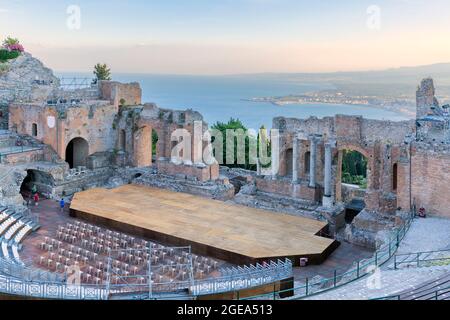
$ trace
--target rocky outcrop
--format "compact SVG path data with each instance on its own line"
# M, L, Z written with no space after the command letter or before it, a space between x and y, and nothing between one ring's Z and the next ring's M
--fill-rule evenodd
M6 73L0 74L0 103L21 102L27 102L39 100L45 100L59 85L59 80L53 73L51 69L45 67L43 63L28 53L24 53L16 59L7 62L8 66L8 70Z
M0 165L0 206L7 206L20 207L24 205L24 200L20 193L20 187L22 182L26 175L26 172L16 168L2 165Z

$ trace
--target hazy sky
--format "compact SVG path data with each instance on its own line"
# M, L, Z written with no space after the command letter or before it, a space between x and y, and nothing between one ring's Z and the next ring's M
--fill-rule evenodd
M90 71L94 64L101 61L110 64L114 72L138 72L184 74L216 74L270 72L310 72L377 69L445 62L450 62L450 0L227 0L0 0L0 37L11 36L20 38L26 49L53 68L60 71Z

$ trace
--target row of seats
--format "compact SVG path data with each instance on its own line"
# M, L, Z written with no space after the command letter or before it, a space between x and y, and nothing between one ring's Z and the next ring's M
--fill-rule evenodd
M19 220L9 228L5 234L5 240L9 241L10 240L17 234L19 230L23 228L25 225L25 223L23 221Z
M21 244L24 239L35 228L40 227L24 217L20 214L17 214L12 210L5 207L0 207L0 231L1 251L1 255L6 261L18 264L22 264L19 253L21 248Z
M105 284L109 278L113 284L142 284L148 281L149 262L151 258L151 280L157 283L172 283L176 281L184 281L188 279L191 272L198 278L204 278L219 268L219 262L213 259L196 255L192 255L184 249L168 247L129 235L79 221L74 221L58 227L53 237L45 237L39 247L43 252L38 261L39 265L44 267L53 272L63 273L67 271L70 266L76 266L80 271L82 283L97 284ZM188 269L192 258L193 270ZM108 263L112 264L108 271Z

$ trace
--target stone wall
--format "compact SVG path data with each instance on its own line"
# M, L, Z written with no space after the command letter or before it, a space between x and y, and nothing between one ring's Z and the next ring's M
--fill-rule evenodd
M322 194L321 189L317 188L310 188L307 183L293 184L290 180L286 179L279 179L273 180L267 177L263 178L259 177L255 179L256 185L257 190L268 193L271 193L300 199L316 203L316 202L320 202Z
M433 79L427 78L428 79L423 79L420 85L417 90L416 94L417 112L417 118L421 118L426 116L431 113L431 107L439 107L439 103L435 97L435 89Z
M133 83L125 84L117 82L111 81L100 81L99 86L102 99L110 101L114 105L118 106L122 104L121 101L125 101L124 106L134 106L142 104L142 90L139 83Z
M422 146L418 145L414 147L412 155L412 199L418 208L422 207L426 209L427 213L433 215L450 218L450 147L447 146L445 149L435 150L429 146Z
M161 160L157 161L158 172L161 174L176 176L181 178L203 182L211 180L217 180L219 177L219 165L217 164L209 166L203 165L204 166L186 165L180 165L172 163L169 161Z
M35 124L37 129L37 134L35 138L52 147L62 159L65 159L65 154L67 146L73 138L83 138L89 143L89 155L98 152L111 151L115 145L115 137L113 124L118 109L115 106L103 103L95 105L82 105L74 107L68 107L62 110L52 106L43 106L39 104L10 104L9 125L11 131L32 136L33 134L33 124Z

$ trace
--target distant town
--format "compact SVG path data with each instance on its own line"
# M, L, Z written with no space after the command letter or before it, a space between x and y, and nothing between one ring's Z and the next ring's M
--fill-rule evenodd
M246 100L253 102L268 102L278 106L282 106L292 104L307 104L318 103L333 104L356 105L366 105L372 107L376 107L395 112L401 113L410 116L415 116L415 98L405 96L403 97L385 97L361 95L352 96L339 91L328 90L318 92L308 93L300 95L292 95L276 97L256 97Z

